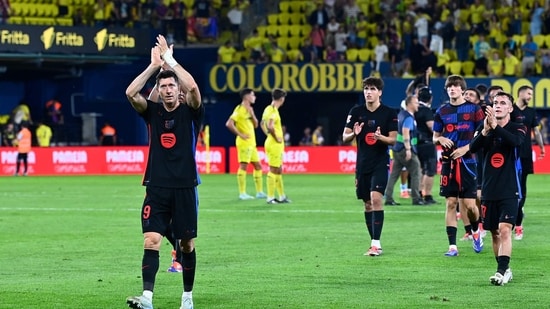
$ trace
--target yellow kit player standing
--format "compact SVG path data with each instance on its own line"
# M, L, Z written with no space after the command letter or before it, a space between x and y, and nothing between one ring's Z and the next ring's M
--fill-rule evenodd
M267 137L264 145L269 165L269 171L267 175L267 204L291 203L285 195L282 176L282 167L284 151L284 144L283 133L279 109L284 103L287 94L284 90L275 88L272 92L272 101L270 105L265 108L262 117L262 123L261 127ZM275 199L275 189L279 195L279 199Z
M239 168L237 172L237 178L239 193L239 199L244 200L254 199L254 197L246 193L246 189L247 167L251 162L254 167L253 177L256 189L256 198L264 198L267 196L263 192L262 167L259 162L258 152L256 146L255 128L258 128L258 120L255 115L252 105L255 103L256 97L254 91L248 87L240 91L241 103L235 107L234 111L226 122L226 126L232 133L236 135L236 146L238 153Z

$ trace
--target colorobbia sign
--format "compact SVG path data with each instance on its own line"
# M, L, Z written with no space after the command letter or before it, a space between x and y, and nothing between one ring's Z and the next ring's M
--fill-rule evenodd
M147 147L68 147L34 148L28 157L29 167L29 175L77 175L126 174L142 174L145 169L148 152ZM291 174L315 173L338 174L353 174L355 170L356 152L355 147L338 147L286 147L284 157L284 173ZM238 167L236 147L229 147L229 158L227 158L225 147L211 147L208 152L203 148L197 148L196 159L200 174L212 173L213 174L236 173ZM0 175L9 176L14 174L17 154L17 150L13 148L0 148ZM550 158L539 160L538 146L533 154L535 162L535 172L542 174L550 173ZM259 148L260 160L266 172L269 166L263 148Z

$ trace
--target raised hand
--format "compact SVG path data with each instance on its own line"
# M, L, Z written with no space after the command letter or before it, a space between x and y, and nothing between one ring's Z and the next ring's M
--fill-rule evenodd
M359 124L357 121L355 124L354 122L353 132L355 135L359 135L364 125L364 123Z
M163 65L163 61L160 55L160 50L156 46L151 48L151 64L161 66Z

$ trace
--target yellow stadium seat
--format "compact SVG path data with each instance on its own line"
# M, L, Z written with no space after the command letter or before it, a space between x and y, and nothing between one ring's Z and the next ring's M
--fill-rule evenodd
M538 35L533 36L533 42L535 42L538 46L539 49L543 48L543 47L545 44L545 35L540 34ZM547 46L546 46L547 48L549 47Z
M292 49L287 52L287 56L290 62L296 62L302 60L303 60L303 56L300 50L296 49Z
M362 48L364 49L359 49L358 56L360 62L367 62L372 60L374 55L374 51L370 49Z
M460 61L452 61L446 64L448 64L448 74L459 75L461 75L462 67L462 62Z
M463 61L462 64L461 68L463 73L464 73L465 77L472 77L474 76L475 62L473 61Z
M279 14L270 14L268 15L267 16L267 21L268 25L277 25L278 21Z
M292 16L288 13L279 13L278 16L278 24L281 25L286 25L290 24L290 16Z
M312 30L312 26L308 24L305 24L300 26L301 30L301 36L304 37L308 37L310 34Z
M288 42L288 46L291 50L294 49L300 49L301 45L302 45L302 41L303 41L301 37L289 37Z
M290 25L281 25L280 27L279 25L277 32L278 36L285 37L291 36L290 35L290 28L292 28L292 26Z
M367 47L368 45L371 48L375 48L378 43L379 40L377 36L370 36L368 39Z
M259 36L264 37L268 36L267 35L267 26L259 26L255 29L258 31Z
M301 27L293 25L290 25L289 28L289 36L294 37L300 37L301 35Z
M285 50L289 49L288 48L289 38L287 37L279 37L276 39L277 41L278 46Z
M290 9L290 2L286 1L283 1L279 3L279 11L282 13L289 13Z
M291 13L303 13L304 11L305 5L304 7L304 2L300 1L291 1L289 4L289 9Z
M526 35L524 34L522 35L513 35L513 38L519 46L521 46L525 43L526 39Z
M355 48L350 48L346 50L346 59L350 62L355 62L358 60L359 50Z
M278 32L278 27L280 26L274 25L268 25L267 28L267 35L277 36Z
M300 25L305 24L305 15L298 13L294 13L290 14L290 24L295 25Z

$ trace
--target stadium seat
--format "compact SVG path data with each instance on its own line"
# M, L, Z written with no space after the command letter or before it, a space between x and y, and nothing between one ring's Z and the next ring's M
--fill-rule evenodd
M290 16L292 16L288 13L279 13L278 16L278 24L281 25L286 25L290 24Z
M290 2L288 1L281 1L279 4L279 11L282 13L289 13L290 11Z
M290 28L292 28L292 26L290 25L282 25L280 26L279 26L277 31L277 35L282 37L286 37L290 36Z
M279 16L278 15L280 14L271 14L267 15L267 21L268 25L277 25Z
M302 36L301 31L302 33L302 28L298 26L292 25L289 27L290 36L295 37L300 37Z
M370 49L364 48L363 49L359 49L358 57L360 62L366 62L371 61L374 55L374 51Z
M301 45L302 45L302 41L303 41L301 37L289 37L288 43L288 47L292 50L293 49L300 49Z
M289 49L288 48L289 38L287 37L281 37L283 36L276 38L278 46L285 50Z
M526 37L526 35L513 35L513 39L516 41L519 46L521 46L525 43Z
M290 12L295 14L298 13L303 13L304 11L304 2L300 1L291 1L289 4L289 8Z
M347 61L351 62L355 62L358 60L359 50L355 48L350 48L346 50L346 57Z
M259 36L264 37L268 36L267 35L267 26L259 26L255 29L258 31Z
M305 20L305 15L298 13L293 13L291 14L290 15L290 23L293 25L301 25L306 23Z
M460 61L452 61L448 63L448 74L459 75L463 74L462 73L462 62Z
M289 61L294 62L304 59L303 58L301 51L298 49L292 49L287 52L287 56L289 60Z
M366 40L368 40L367 45L370 48L374 49L378 43L379 40L377 36L371 36Z
M543 48L543 46L545 46L545 35L540 34L538 35L533 36L533 42L535 42L538 46L539 49ZM545 47L547 48L549 47L547 46Z
M273 36L277 36L278 34L278 27L280 26L274 25L268 25L267 28L267 36L271 35Z
M474 77L475 62L473 61L463 61L462 64L461 68L463 73L464 73L465 77Z
M300 26L301 32L301 36L304 37L309 37L312 30L312 26L308 24L305 24Z

